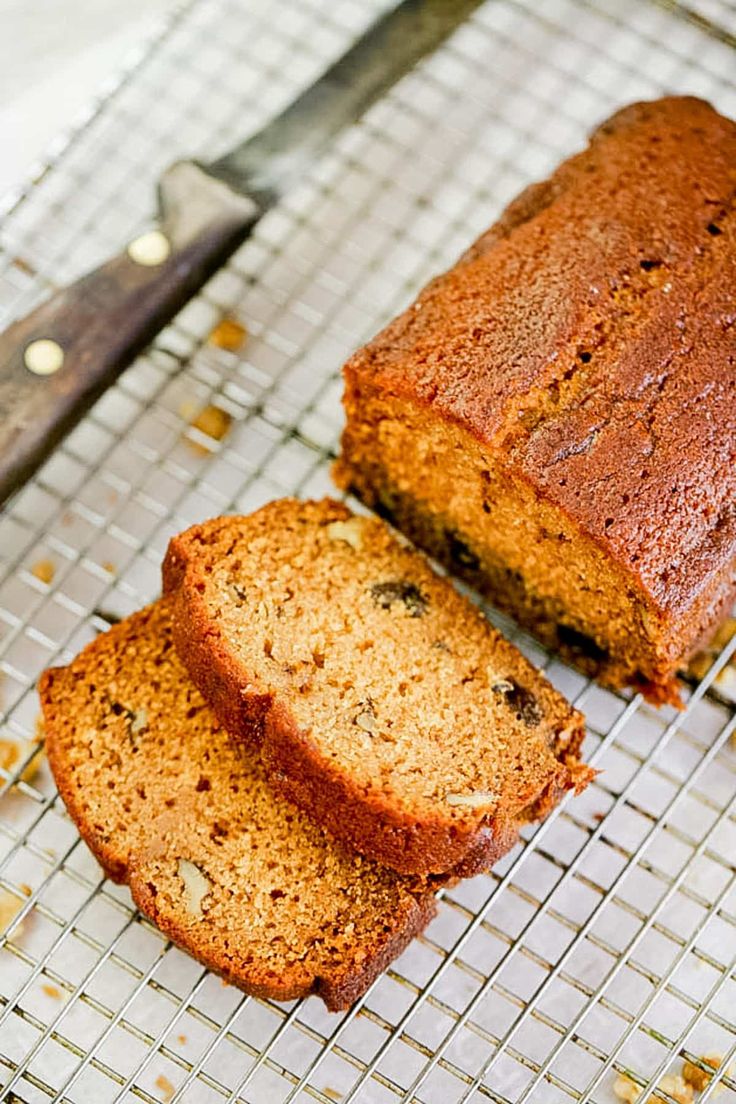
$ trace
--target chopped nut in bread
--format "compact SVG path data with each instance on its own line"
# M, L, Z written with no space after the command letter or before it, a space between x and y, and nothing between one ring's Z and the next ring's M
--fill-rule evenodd
M177 872L183 883L184 889L186 909L188 913L198 919L203 918L205 910L204 903L211 890L211 882L196 864L187 859L179 858L177 862Z

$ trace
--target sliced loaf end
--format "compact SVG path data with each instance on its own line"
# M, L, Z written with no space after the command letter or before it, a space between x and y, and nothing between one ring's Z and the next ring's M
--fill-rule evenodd
M347 1008L434 914L433 886L424 879L402 877L336 844L299 811L269 790L260 760L234 747L189 679L172 646L170 604L162 600L95 639L69 667L45 672L40 684L49 760L61 794L82 836L111 878L129 884L135 902L168 936L212 970L252 994L284 1001L317 992L331 1009Z
M164 588L174 596L174 639L195 682L229 731L257 746L274 786L321 824L360 851L403 872L470 874L489 867L511 847L523 822L546 814L568 788L583 788L593 773L578 760L584 720L553 688L424 557L404 544L379 519L358 517L335 501L303 502L287 499L269 504L249 517L218 518L172 539L164 565Z

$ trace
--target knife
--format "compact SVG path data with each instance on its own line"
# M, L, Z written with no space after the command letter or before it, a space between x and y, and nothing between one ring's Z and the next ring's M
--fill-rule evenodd
M262 130L208 165L192 160L175 162L158 181L158 213L155 225L139 234L120 254L57 293L0 335L0 504L25 481L86 410L246 238L256 223L313 165L339 131L350 124L425 55L433 50L478 6L480 0L405 0L378 20L323 76Z

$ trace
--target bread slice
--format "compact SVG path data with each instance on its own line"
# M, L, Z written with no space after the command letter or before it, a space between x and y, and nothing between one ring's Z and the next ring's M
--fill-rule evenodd
M280 500L247 517L225 517L196 526L171 541L164 564L164 588L175 596L174 639L183 661L222 722L234 734L259 747L265 770L278 790L332 832L362 852L402 872L472 874L489 867L514 844L520 823L546 813L569 787L583 788L592 773L578 762L584 720L488 621L417 553L398 540L381 520L353 516L341 503Z
M260 760L234 747L189 679L173 648L169 603L161 600L95 639L69 667L47 670L40 683L49 760L62 797L83 838L112 879L129 884L135 902L164 933L214 971L250 993L283 1001L317 992L331 1010L348 1007L435 913L433 885L425 879L404 877L348 852L268 788Z

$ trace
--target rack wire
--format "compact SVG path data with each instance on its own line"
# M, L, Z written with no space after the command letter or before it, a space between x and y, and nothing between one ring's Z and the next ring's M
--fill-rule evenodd
M3 1101L44 1102L363 1102L611 1102L615 1077L627 1074L644 1099L677 1100L661 1077L711 1053L722 1057L718 1072L697 1099L736 1097L736 760L736 713L720 693L736 644L728 642L678 712L591 684L490 609L489 614L588 716L587 758L602 771L583 796L565 803L491 872L443 894L438 918L348 1014L330 1015L314 1000L282 1006L225 987L167 941L133 909L128 891L106 882L65 814L34 738L37 676L50 663L65 662L97 633L157 595L160 560L170 535L197 520L228 510L247 511L280 494L325 494L341 421L339 369L344 357L474 238L525 183L543 176L618 104L671 91L697 93L736 117L736 8L727 0L547 0L489 0L449 41L339 138L311 175L259 224L254 236L108 392L0 516L0 879L0 1079ZM119 247L150 217L155 175L179 155L212 156L265 121L322 71L386 5L379 0L194 0L180 9L97 110L6 205L0 240L0 306L5 322ZM231 431L218 443L197 434L190 413L210 403L232 415ZM240 353L218 348L206 338L222 314L241 320L249 336Z

